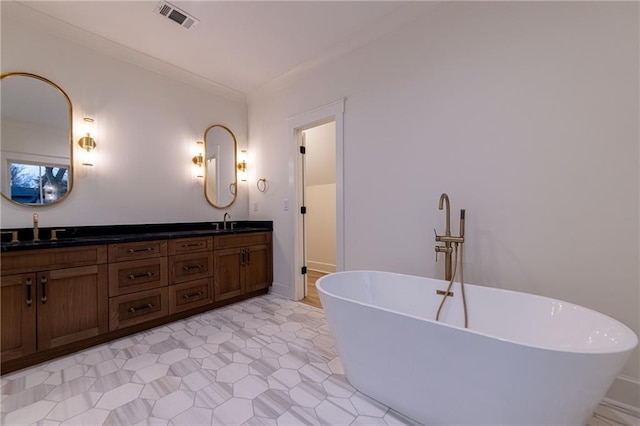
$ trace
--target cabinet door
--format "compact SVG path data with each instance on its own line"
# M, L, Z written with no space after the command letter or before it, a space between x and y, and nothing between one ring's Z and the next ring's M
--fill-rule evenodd
M237 248L227 249L214 251L214 262L215 266L214 279L214 297L216 301L220 301L244 294L244 287L242 279L242 274L244 254L244 249Z
M108 331L108 294L107 265L93 265L84 267L61 269L38 273L36 282L37 288L37 309L38 351L78 341L104 333Z
M266 244L250 246L249 248L245 249L244 273L245 291L248 292L268 288L272 282L272 263L271 246Z
M36 291L35 285L36 277L35 273L18 275L2 276L1 281L0 293L1 311L1 357L3 361L19 358L34 352L36 348L36 305L35 301Z

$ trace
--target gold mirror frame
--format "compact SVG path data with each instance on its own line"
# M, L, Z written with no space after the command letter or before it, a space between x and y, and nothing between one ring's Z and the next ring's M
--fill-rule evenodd
M237 198L237 141L234 133L226 126L220 124L216 124L206 128L204 135L204 192L206 200L215 208L222 209L227 208L234 204ZM233 147L232 164L224 166L233 169L233 181L228 183L226 182L215 182L215 178L210 179L209 172L210 169L209 164L211 160L211 153L208 148L210 143L208 135L211 130L219 128L229 133L233 142ZM216 185L220 191L228 191L232 195L231 200L228 204L222 205L218 205L219 197L216 195L215 188L208 190L211 185ZM215 200L211 198L210 192L214 193Z
M66 199L73 189L74 177L73 137L73 117L71 100L64 90L55 83L44 77L35 74L23 72L13 72L0 75L0 81L12 77L24 77L36 79L53 87L56 91L62 95L68 106L69 155L68 182L66 193L56 200L49 203L24 203L16 201L11 198L11 192L8 197L4 192L4 188L0 188L0 195L5 199L19 206L31 208L43 207L47 207L58 204ZM2 169L9 169L3 165ZM9 180L10 182L10 169L9 171Z

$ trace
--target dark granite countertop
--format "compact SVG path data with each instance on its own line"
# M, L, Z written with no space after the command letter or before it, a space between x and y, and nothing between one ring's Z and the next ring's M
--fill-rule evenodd
M39 228L40 241L33 241L33 228L7 229L2 229L2 232L13 231L18 231L19 242L11 242L11 235L2 235L1 252L39 249L82 246L104 244L194 237L246 233L273 230L273 221L228 221L227 229L223 229L223 222L178 223L160 224L120 225L71 227L63 227L64 231L57 231L58 240L50 240L52 230L63 228Z

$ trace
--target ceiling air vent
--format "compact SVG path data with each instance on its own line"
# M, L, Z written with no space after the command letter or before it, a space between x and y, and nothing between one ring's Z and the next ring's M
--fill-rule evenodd
M180 9L169 3L165 1L161 1L156 8L156 13L179 24L183 27L188 29L193 28L199 23L199 20Z

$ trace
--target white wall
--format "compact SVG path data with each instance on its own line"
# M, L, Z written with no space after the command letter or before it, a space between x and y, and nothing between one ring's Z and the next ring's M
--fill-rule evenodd
M257 158L257 173L270 179L270 191L264 194L252 190L250 202L259 202L260 210L251 216L275 220L275 279L282 294L293 298L292 272L294 209L282 211L282 199L292 199L293 160L286 119L346 97L344 123L345 269L379 269L442 278L444 262L435 263L433 228L443 232L445 214L437 209L439 193L446 192L451 196L453 232L458 231L458 209L467 208L465 279L470 282L560 298L604 312L640 333L639 286L639 84L638 3L595 2L451 2L360 49L293 80L280 88L253 93L249 101L250 148ZM636 393L640 374L637 350L623 372ZM628 392L618 399L639 406L640 394Z
M73 105L75 142L81 137L78 122L86 115L96 118L97 127L96 167L86 168L77 163L73 191L63 203L42 209L22 207L2 199L1 204L1 228L31 227L31 212L38 210L42 227L204 221L221 220L225 211L229 211L234 220L246 219L248 215L247 189L241 185L238 200L230 209L216 210L206 202L202 181L193 178L191 166L197 140L203 140L205 131L211 124L224 124L235 132L239 148L247 145L247 102L231 99L188 85L136 66L48 32L50 28L60 29L61 24L42 25L42 17L34 21L10 12L24 7L10 4L11 10L2 5L2 40L1 61L2 73L17 71L31 72L52 80L68 94Z

